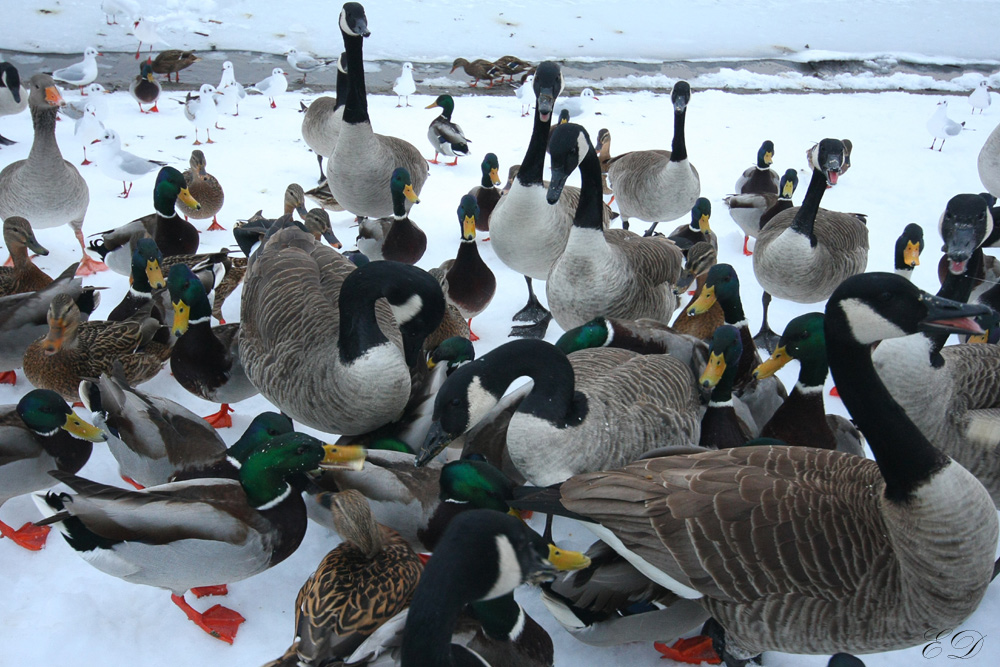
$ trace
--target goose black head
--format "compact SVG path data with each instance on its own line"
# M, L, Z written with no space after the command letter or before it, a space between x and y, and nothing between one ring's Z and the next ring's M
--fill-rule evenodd
M843 169L846 162L846 148L841 140L827 138L820 141L817 150L810 152L813 169L823 172L826 176L829 185L835 185L840 173Z
M588 153L593 150L589 136L585 129L579 125L571 123L565 123L554 127L549 142L548 150L551 157L551 171L550 184L547 194L547 200L550 205L558 202L567 179L573 172Z
M9 63L4 62L0 64L0 85L8 88L13 99L16 104L20 104L21 100L21 84L18 69Z
M948 260L948 267L951 274L959 275L965 272L967 264L973 253L992 232L993 224L992 216L986 200L978 194L959 194L949 200L939 222L939 230L944 243L943 250Z
M399 264L401 270L399 280L387 285L383 294L392 310L402 335L405 360L408 366L412 367L417 363L424 341L440 324L445 312L445 299L438 280L422 269Z
M537 99L536 106L540 119L544 122L548 122L551 118L556 99L561 93L564 87L564 82L560 66L552 61L544 61L537 67L532 85Z
M675 83L671 92L671 99L676 113L685 111L691 97L692 92L690 85L687 81L682 80Z
M367 27L367 20L364 8L360 3L354 2L349 2L344 4L340 17L340 28L345 35L365 37L370 36L370 32Z

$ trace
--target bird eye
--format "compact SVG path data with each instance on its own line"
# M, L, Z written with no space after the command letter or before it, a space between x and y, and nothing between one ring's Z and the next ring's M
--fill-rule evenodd
M457 407L461 405L461 400L458 398L453 398L450 402L451 407L452 406Z

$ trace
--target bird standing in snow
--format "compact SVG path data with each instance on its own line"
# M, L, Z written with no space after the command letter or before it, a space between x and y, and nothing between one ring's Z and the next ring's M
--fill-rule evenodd
M20 113L26 109L28 104L29 91L21 82L17 68L8 62L0 62L0 117ZM0 146L17 143L0 135Z
M141 64L140 73L130 85L129 90L132 97L137 101L141 113L158 112L158 108L156 104L161 91L161 85L154 76L151 63L148 61ZM152 104L152 107L147 111L143 110L142 104Z
M70 84L79 86L81 90L81 94L86 95L82 88L95 81L98 73L96 58L100 54L96 48L92 47L87 47L83 55L83 60L67 67L57 70L52 73L52 79Z
M569 111L571 118L577 118L582 114L589 112L593 105L593 101L598 101L599 99L591 88L584 88L578 97L558 98L552 114L559 114L564 109Z
M139 15L141 11L139 4L136 0L102 0L101 7L106 16L106 25L118 24L117 15L123 15L130 19Z
M193 95L188 91L185 101L185 117L195 126L196 138L192 145L201 145L198 135L198 128L205 129L207 138L206 143L215 143L210 137L210 128L217 123L218 111L215 99L217 90L209 84L202 84L198 95Z
M88 146L99 140L103 137L105 130L102 120L99 116L96 105L91 103L86 105L83 115L75 121L74 134L74 138L81 144L84 154L84 160L79 164L84 165L92 164L88 158L86 152Z
M133 35L140 41L134 58L139 60L141 47L144 43L148 44L150 52L152 51L152 46L157 43L161 43L165 45L170 45L158 35L156 24L147 19L141 17L133 23Z
M972 114L978 109L982 115L984 110L990 106L991 102L991 98L987 80L980 81L976 89L974 89L967 99L972 108Z
M242 84L236 81L233 64L230 60L223 63L223 71L219 86L216 88L219 94L216 101L219 112L235 116L239 115L238 107L240 102L246 97L246 92Z
M928 131L934 138L930 149L933 149L938 138L943 141L938 149L939 153L943 147L945 140L949 137L957 136L962 130L965 123L959 123L952 120L947 116L947 108L948 104L947 100L942 100L938 104L935 112L927 122L926 126Z
M409 62L404 62L402 66L402 71L400 76L396 79L392 90L398 96L397 105L397 109L404 105L400 102L400 98L406 98L406 106L411 107L408 101L408 96L414 94L416 89L415 83L413 77L413 65Z
M280 68L274 68L271 75L249 88L250 91L257 92L266 96L269 98L271 108L276 108L275 98L279 95L283 94L287 89L287 84L286 73Z
M103 135L92 143L100 144L95 152L95 161L102 173L113 179L123 181L123 190L119 197L127 199L132 186L132 182L154 171L158 171L165 163L142 158L122 149L120 138L114 130L106 129Z
M307 53L299 53L295 48L291 48L286 55L286 59L290 67L299 72L303 73L302 83L306 83L306 78L309 73L317 71L329 65L334 60L320 60Z
M521 105L521 117L527 116L530 112L532 104L535 94L533 88L534 75L528 75L525 79L522 85L514 92Z
M469 151L468 145L469 141L465 136L461 128L450 119L454 109L454 99L449 95L440 95L435 101L426 107L428 109L436 107L442 108L442 113L430 123L427 136L435 151L435 157L428 161L433 164L439 164L437 157L439 153L456 158L449 166L457 165L458 156L468 155Z

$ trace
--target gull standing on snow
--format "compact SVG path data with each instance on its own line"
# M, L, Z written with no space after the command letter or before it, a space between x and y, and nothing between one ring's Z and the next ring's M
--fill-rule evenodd
M287 81L285 72L280 68L274 68L270 76L250 87L249 90L263 94L269 98L271 108L276 108L275 98L279 95L283 94L287 89Z
M198 128L205 129L207 137L206 143L215 143L210 137L210 128L217 123L218 113L216 102L216 89L209 84L203 84L196 96L188 92L185 101L185 117L195 126L196 138L192 145L201 145L198 135Z
M61 69L57 70L52 73L52 79L70 84L79 86L83 95L82 88L96 80L98 73L98 69L96 61L96 56L101 55L95 47L87 47L84 52L82 61Z
M304 74L302 81L304 85L308 73L317 71L329 65L333 60L327 61L320 60L306 53L299 53L295 48L291 48L286 55L286 60L291 68Z
M74 130L74 138L82 145L84 156L84 160L79 164L84 165L92 164L88 158L86 152L88 146L99 140L103 137L105 130L102 120L98 116L97 106L89 102L85 108L82 116L76 120Z
M408 97L415 93L416 88L413 76L413 65L409 62L404 62L402 66L402 71L400 76L396 79L392 91L397 94L397 109L403 106L400 102L400 98L406 98L406 106L411 107L408 101Z
M978 108L981 113L991 105L991 99L988 82L986 79L980 81L976 89L974 89L967 99L972 108L973 115Z
M133 35L140 41L134 58L138 60L140 56L141 46L145 43L149 45L150 54L154 44L159 43L169 47L169 44L158 35L156 24L147 19L141 17L133 23Z
M935 112L927 122L926 126L928 131L934 138L930 149L933 149L937 139L941 139L943 141L938 149L939 153L943 147L945 140L949 137L957 136L962 130L965 123L958 123L950 119L947 115L947 110L948 104L947 100L942 100L938 104Z
M142 158L122 149L120 139L115 131L107 128L101 137L93 142L101 145L96 149L95 160L102 173L113 179L123 181L123 190L119 197L127 198L132 187L132 182L162 167L165 163Z
M521 117L527 116L530 112L535 95L533 88L534 75L533 74L526 77L522 85L514 92L521 105Z
M117 15L123 15L129 20L141 14L141 9L137 0L102 0L101 7L102 11L106 14L106 21L107 25L118 24Z
M230 60L223 63L223 71L219 86L217 87L218 95L216 99L216 104L220 113L238 116L238 108L239 104L246 96L246 92L242 84L236 81L233 64Z
M578 97L559 98L553 110L553 115L559 115L563 109L567 110L570 114L571 118L575 119L581 115L590 111L594 101L598 101L599 99L591 88L584 88Z
M87 98L68 101L60 110L62 114L76 120L81 118L87 105L93 103L97 110L97 118L103 122L108 119L109 111L108 104L104 96L111 93L99 83L91 83L82 89L82 94Z

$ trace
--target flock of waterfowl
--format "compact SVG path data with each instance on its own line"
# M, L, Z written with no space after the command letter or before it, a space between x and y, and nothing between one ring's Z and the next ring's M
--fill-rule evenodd
M477 82L529 74L517 98L535 108L524 156L502 191L498 157L485 151L469 194L456 196L460 244L454 258L427 271L419 266L429 237L409 216L441 155L458 159L472 153L447 94L432 102L443 111L427 128L433 159L404 139L376 132L370 117L362 52L370 31L362 5L348 1L338 17L344 43L335 98L322 96L302 111L301 138L317 154L323 184L308 193L295 183L286 189L281 217L250 216L232 228L241 252L208 248L190 219L219 221L225 179L210 175L206 151L193 150L185 172L122 151L115 131L99 126L97 99L83 105L74 134L110 178L128 183L156 170L152 214L84 238L90 188L56 141L57 112L66 105L53 79L85 86L96 77L95 48L78 67L21 81L15 67L0 62L0 113L29 107L35 134L29 156L0 170L0 216L12 266L0 269L0 362L6 383L29 381L16 404L0 407L0 503L30 493L40 511L18 530L0 521L0 548L40 550L53 526L90 566L129 582L163 588L192 621L212 636L232 644L244 616L219 604L199 613L184 595L225 595L225 585L259 574L290 556L303 540L309 516L341 537L298 592L288 651L270 665L553 665L553 640L512 597L521 583L542 583L542 601L572 636L595 646L654 639L664 656L696 663L716 655L730 667L759 664L763 651L831 655L830 666L864 664L852 655L907 648L962 622L975 611L995 575L1000 495L1000 350L996 266L983 249L1000 244L993 207L1000 192L1000 127L989 136L978 159L984 194L954 194L939 217L941 291L932 296L909 281L925 246L921 226L907 224L894 248L869 248L867 216L820 207L851 163L852 142L828 137L809 147L806 195L794 206L798 171L774 172L775 142L767 138L730 193L705 193L695 163L710 159L686 141L685 121L698 99L686 81L673 86L671 146L612 155L609 130L591 135L565 106L563 74L556 62L455 60ZM488 307L499 286L480 248L499 260L528 283L528 304L514 315L513 340L476 357L471 321ZM761 331L753 337L739 290L752 277L723 262L707 195L716 195L737 225L766 301ZM219 89L206 85L182 102L196 133L237 109L243 94L227 62ZM85 257L52 280L27 254L48 255L33 229L71 226ZM173 379L192 395L222 406L205 419L178 402L137 389L169 364ZM130 277L127 294L102 294L117 305L106 320L90 320L102 295L78 276L109 268ZM259 394L271 404L230 447L215 430L232 424L229 405ZM598 538L585 555L551 545L553 515L581 522ZM85 466L105 441L128 488L89 480ZM165 103L150 59L129 90L140 107ZM817 307L771 332L765 310L772 297ZM357 251L342 252L327 209L358 217ZM826 413L823 397L828 372L852 419ZM865 273L870 251L894 255L897 273ZM221 323L223 300L242 284L239 322ZM285 74L280 68L254 88L272 99L285 91ZM411 64L394 87L400 107L414 92ZM793 358L801 365L790 392L774 374ZM549 515L543 539L521 517L529 510ZM327 64L294 54L303 75ZM542 340L552 320L565 332L555 345ZM340 436L326 444L295 426ZM952 332L983 339L946 346ZM651 223L643 235L628 229L633 219ZM691 216L667 234L656 225ZM547 309L534 293L543 280ZM570 122L551 123L562 107ZM306 211L307 195L324 206Z

